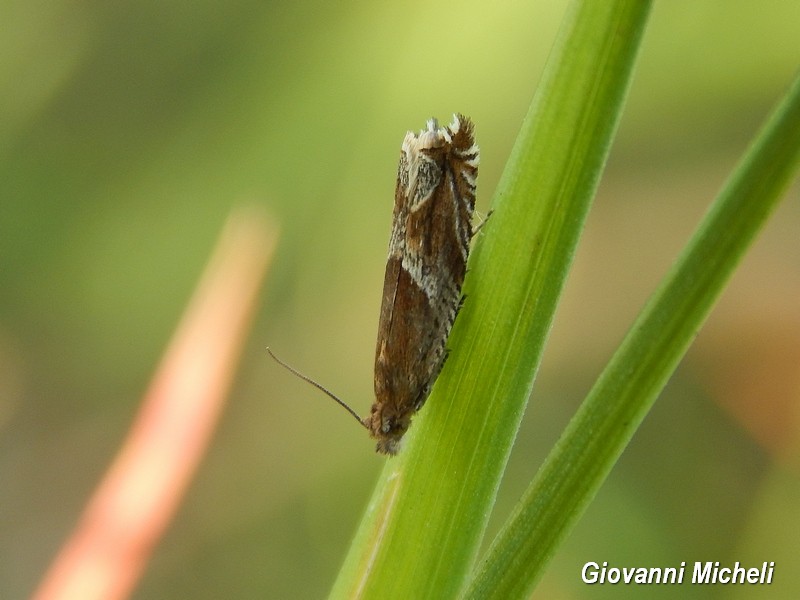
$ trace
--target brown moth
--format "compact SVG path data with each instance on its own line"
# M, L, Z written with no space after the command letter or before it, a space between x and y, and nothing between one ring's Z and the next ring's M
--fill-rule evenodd
M374 381L375 401L365 422L377 443L377 451L393 455L409 426L411 418L424 404L447 356L445 345L458 311L471 238L479 151L474 141L472 121L461 115L454 115L453 123L440 129L435 119L428 120L426 129L418 135L408 132L402 145L395 196L392 231L386 268L376 348Z
M420 134L407 133L402 145L396 186L392 230L385 274L374 369L375 401L368 416L362 419L346 404L323 387L299 373L275 357L281 364L322 390L347 409L377 439L377 452L391 455L396 454L413 416L424 404L447 356L446 342L460 306L462 285L473 231L471 222L474 210L479 150L474 140L473 125L469 118L456 113L450 126L440 127L435 119L430 119Z

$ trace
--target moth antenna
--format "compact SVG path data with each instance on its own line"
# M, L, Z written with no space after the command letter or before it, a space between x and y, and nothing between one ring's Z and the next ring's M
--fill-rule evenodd
M280 365L299 378L312 385L324 393L336 402L351 414L358 422L362 426L368 429L370 428L353 409L342 400L322 385L297 370L280 359L267 347L266 349L270 356Z

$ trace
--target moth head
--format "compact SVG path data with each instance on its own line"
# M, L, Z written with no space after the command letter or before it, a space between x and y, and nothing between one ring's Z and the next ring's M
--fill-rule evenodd
M396 454L400 447L400 443L410 424L411 416L408 410L402 413L397 411L389 404L377 404L373 405L367 425L373 438L377 439L376 450L381 453L392 455Z

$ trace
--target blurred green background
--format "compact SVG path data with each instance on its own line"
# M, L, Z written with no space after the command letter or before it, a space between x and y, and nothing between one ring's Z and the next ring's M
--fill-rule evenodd
M0 3L0 478L0 598L22 598L31 593L115 452L230 208L241 203L263 204L280 223L283 235L227 412L197 479L135 593L136 598L318 598L327 594L382 463L365 434L335 405L273 364L263 350L268 346L366 412L372 400L372 361L399 146L406 131L459 111L473 117L482 154L478 210L485 212L562 16L565 2L192 2L80 3L36 0ZM793 598L800 594L800 301L800 205L796 185L744 263L683 364L537 591L535 598L682 597ZM564 296L490 529L497 529L658 280L663 276L747 143L800 64L800 3L674 0L655 6L625 115ZM647 587L585 586L579 569L588 560L638 566L671 566L696 560L778 562L771 588Z

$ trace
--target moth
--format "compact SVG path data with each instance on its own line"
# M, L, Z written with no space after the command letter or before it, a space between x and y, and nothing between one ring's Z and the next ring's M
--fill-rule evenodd
M396 184L392 226L379 320L374 369L375 400L368 415L362 418L344 402L322 386L281 361L268 349L274 359L297 375L322 390L350 412L377 442L377 453L396 455L413 416L424 404L447 357L446 342L461 305L461 292L473 232L472 219L474 211L479 151L474 139L474 127L471 119L456 113L450 126L440 127L436 119L430 119L419 135L408 131L402 144Z

